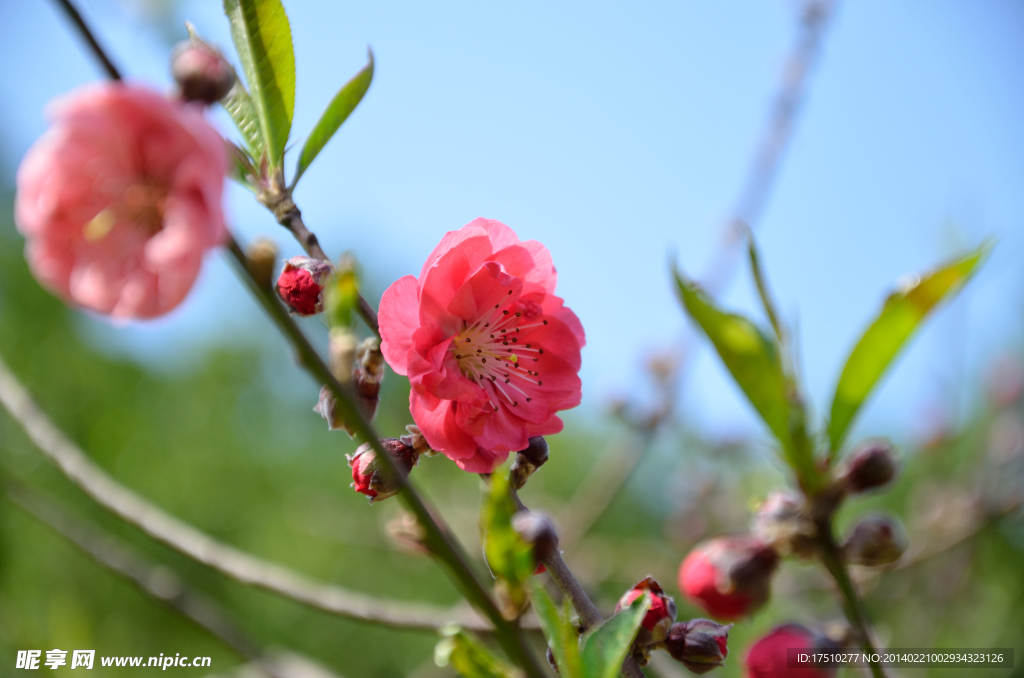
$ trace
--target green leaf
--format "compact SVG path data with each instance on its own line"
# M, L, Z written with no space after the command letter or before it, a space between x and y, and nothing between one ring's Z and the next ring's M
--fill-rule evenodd
M485 499L481 513L481 523L485 556L492 573L499 581L499 591L503 603L507 603L509 612L516 613L522 609L527 599L525 588L534 568L532 549L512 528L511 520L516 508L511 496L506 475L499 470L490 475L490 489Z
M342 87L329 104L314 127L304 145L297 163L296 174L293 180L293 186L299 179L316 157L353 111L363 98L371 83L374 71L374 60L372 51L368 51L368 64Z
M646 594L634 600L629 606L613 616L592 633L587 639L582 654L584 672L585 678L614 678L619 675L624 660L635 638L641 623L650 605L650 595Z
M265 147L259 119L252 101L241 80L237 79L228 94L220 103L231 117L246 143L249 150L254 158L258 161L263 156Z
M991 248L989 244L985 244L966 256L921 277L888 297L879 315L864 333L852 351L840 376L833 401L829 429L830 444L833 452L839 449L852 422L864 402L899 351L932 309L944 299L953 295L968 281Z
M542 586L536 583L532 588L531 599L542 630L549 643L561 676L565 678L583 678L582 667L579 651L579 636L569 617L568 604L561 615Z
M786 450L792 449L790 425L792 415L789 396L791 385L785 375L776 344L744 317L719 310L694 283L675 271L675 277L684 307L692 319L699 325L713 345L729 371L748 399Z
M497 657L483 644L457 627L448 627L442 631L444 637L435 648L435 663L440 667L449 666L461 676L465 678L515 678L519 675L513 667Z
M291 32L287 16L280 0L223 0L224 9L230 23L232 35L251 95L251 99L258 117L268 161L273 169L281 166L291 126L295 96L295 66Z

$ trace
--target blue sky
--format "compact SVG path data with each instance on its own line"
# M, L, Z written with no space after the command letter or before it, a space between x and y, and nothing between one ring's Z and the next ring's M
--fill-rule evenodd
M336 89L363 65L368 44L377 56L376 78L365 100L303 179L295 198L330 253L351 248L366 266L373 293L419 266L443 233L480 216L494 217L551 248L560 276L560 292L581 318L590 339L584 354L584 407L595 413L611 394L638 391L645 354L679 343L686 325L671 289L667 263L673 258L691 273L703 270L741 184L794 35L796 2L509 3L321 2L288 0L299 74L294 130L300 142ZM959 403L995 354L1020 343L1024 204L1024 4L1016 0L845 1L831 27L796 134L757 232L773 289L785 314L798 325L802 364L811 396L824 409L837 373L855 338L900 274L923 269L991 235L1000 242L989 264L960 299L937 315L892 372L868 409L860 431L907 429L938 403ZM0 111L0 144L9 176L17 159L46 127L41 108L53 97L101 74L52 2L8 3L0 13L1 84L6 104ZM216 1L161 3L78 0L106 46L129 77L167 88L167 42L183 37L186 17L210 40L229 47L228 27ZM222 259L214 256L184 307L157 323L91 331L99 341L154 362L178 361L214 333L260 321ZM757 430L751 414L709 350L702 350L695 361L681 406L688 419L718 432ZM273 233L289 255L298 251L243 190L231 190L228 200L230 218L244 236ZM755 309L749 278L741 273L723 297L730 308Z

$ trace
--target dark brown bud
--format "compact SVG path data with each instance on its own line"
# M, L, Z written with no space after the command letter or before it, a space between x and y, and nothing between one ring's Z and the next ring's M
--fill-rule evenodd
M524 541L532 546L535 564L539 565L558 552L558 538L555 528L549 519L542 514L531 512L527 510L523 510L516 513L512 518L512 527Z
M809 515L805 501L800 494L785 489L771 492L755 514L752 523L752 531L755 537L775 548L782 556L792 554L802 557L808 557L814 554L814 540L816 529Z
M540 435L529 439L529 444L526 449L518 452L510 470L510 483L514 490L519 490L524 486L531 475L548 460L548 446L545 439Z
M886 441L876 440L867 442L861 445L853 452L845 469L841 476L841 480L849 492L856 494L886 485L894 478L897 472L897 465L892 445Z
M676 623L672 626L665 642L666 649L673 658L682 663L690 671L696 674L702 674L722 665L728 654L727 644L729 631L732 625L722 625L706 619L695 619L685 622Z
M893 563L901 557L907 546L907 540L902 528L896 521L884 516L869 516L861 519L854 527L842 546L845 559L852 564L875 567Z
M196 40L181 42L173 52L171 63L171 73L178 87L182 99L186 101L199 101L209 105L225 97L231 89L236 79L234 70L221 53L210 45Z

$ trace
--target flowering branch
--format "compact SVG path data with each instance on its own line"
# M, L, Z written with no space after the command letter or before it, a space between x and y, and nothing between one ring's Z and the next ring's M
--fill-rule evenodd
M387 466L397 485L400 499L413 514L425 532L423 543L426 548L447 566L453 578L469 601L483 613L493 624L497 639L510 658L517 663L533 678L538 678L545 675L529 647L522 629L506 620L486 589L470 567L468 558L448 528L437 519L411 484L405 471L381 443L378 435L358 406L355 395L338 381L280 302L272 290L259 284L249 271L245 253L232 237L228 242L229 250L238 263L238 272L274 323L296 351L299 363L317 382L327 386L335 397L344 417L359 438L370 445L377 455Z
M0 402L13 419L20 424L37 448L61 470L66 477L101 506L121 519L182 554L244 584L263 589L323 611L361 621L399 628L433 631L453 622L470 629L488 632L493 627L477 615L460 609L444 609L420 603L377 598L313 580L277 563L269 562L218 541L160 509L116 481L91 461L87 455L64 436L37 406L6 365L0 359Z

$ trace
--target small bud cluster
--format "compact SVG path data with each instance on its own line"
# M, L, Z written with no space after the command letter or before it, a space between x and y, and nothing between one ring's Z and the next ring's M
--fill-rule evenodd
M375 415L379 400L380 383L383 377L383 357L380 350L378 338L368 338L357 346L353 335L346 328L336 328L331 331L330 352L332 372L344 384L349 384L353 387L357 405L364 416L372 420ZM342 413L331 389L326 385L321 388L317 405L313 409L327 421L330 430L343 430L354 438L355 430ZM421 446L426 444L420 435Z

